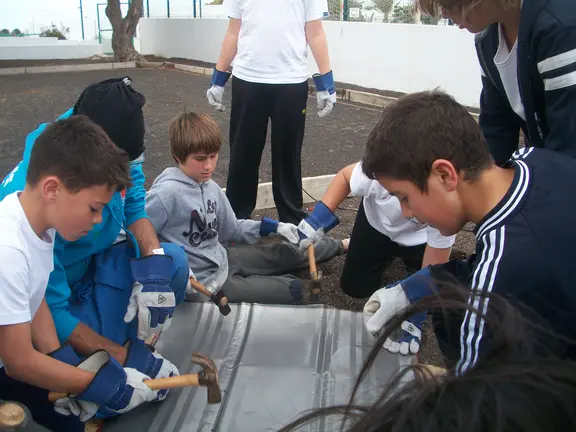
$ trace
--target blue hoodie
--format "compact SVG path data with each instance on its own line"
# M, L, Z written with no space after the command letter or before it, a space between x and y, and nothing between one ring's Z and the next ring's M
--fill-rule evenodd
M116 192L109 203L103 209L102 222L94 227L87 235L74 242L68 242L57 234L54 249L54 269L50 276L46 293L46 299L54 320L60 343L66 341L79 322L68 310L71 297L75 296L75 292L71 287L80 280L87 270L93 256L111 247L121 231L139 219L147 217L145 209L145 201L146 193L144 188L145 178L142 168L143 157L130 163L130 172L133 185L122 193ZM31 152L36 139L49 124L44 123L26 137L23 159L6 177L0 187L0 201L13 192L25 189L26 175ZM72 108L57 118L62 119L71 116L73 111Z

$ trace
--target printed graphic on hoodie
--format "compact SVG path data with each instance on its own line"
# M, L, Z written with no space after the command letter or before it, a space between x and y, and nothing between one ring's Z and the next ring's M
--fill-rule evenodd
M206 216L204 216L202 211L192 210L189 225L189 230L182 232L183 236L187 238L190 245L195 247L200 245L203 241L214 238L218 235L219 221L216 213L217 203L209 199L207 201Z

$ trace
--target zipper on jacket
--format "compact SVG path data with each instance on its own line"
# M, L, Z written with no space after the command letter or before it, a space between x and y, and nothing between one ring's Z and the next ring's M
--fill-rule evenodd
M200 186L202 199L204 214L204 218L206 222L207 219L207 213L205 201L204 196L203 183L200 183Z

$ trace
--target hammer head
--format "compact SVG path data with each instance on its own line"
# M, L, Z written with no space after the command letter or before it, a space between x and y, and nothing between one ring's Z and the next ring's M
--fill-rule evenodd
M318 302L319 300L319 296L322 290L322 285L321 281L322 277L322 272L317 270L316 274L312 274L311 277L310 293L309 300L312 302Z
M222 398L219 382L218 371L216 366L213 360L200 353L193 353L192 356L191 362L202 367L202 372L199 373L199 384L207 388L208 403L212 404L221 402Z

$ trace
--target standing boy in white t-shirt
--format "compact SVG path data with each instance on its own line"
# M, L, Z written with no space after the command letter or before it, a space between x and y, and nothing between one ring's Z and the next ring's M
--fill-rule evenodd
M230 124L230 160L226 193L237 219L249 219L256 203L260 161L266 138L269 119L272 127L271 139L273 195L280 221L296 224L306 215L302 209L301 151L304 137L308 91L307 55L309 45L320 72L313 76L317 91L318 114L321 118L330 113L336 101L334 81L322 21L328 14L327 0L224 0L223 4L231 18L207 96L209 102L218 109L223 109L224 86L232 74L232 104ZM228 72L234 59L233 73Z
M312 239L321 237L316 232L321 228L325 234L340 222L333 212L346 198L351 192L357 196L363 196L351 235L345 262L340 281L342 290L349 296L361 298L368 297L382 287L382 273L386 265L395 257L403 258L409 273L432 264L439 264L447 262L456 236L444 236L436 229L403 216L400 202L376 181L368 178L362 171L362 164L361 162L345 167L334 177L321 201L317 203L311 215L299 223L300 237Z
M156 398L157 392L149 389L142 381L149 377L133 369L125 368L105 351L99 350L81 361L70 346L60 346L52 316L45 300L45 292L50 274L53 269L53 247L56 234L68 241L77 240L102 221L102 210L116 190L122 190L130 185L130 178L127 154L112 143L103 129L84 116L76 116L50 124L37 139L31 154L24 190L13 193L0 202L0 399L17 401L28 407L36 423L55 431L84 431L84 422L98 411L119 414ZM69 397L61 399L52 404L48 399L49 390L68 393Z

